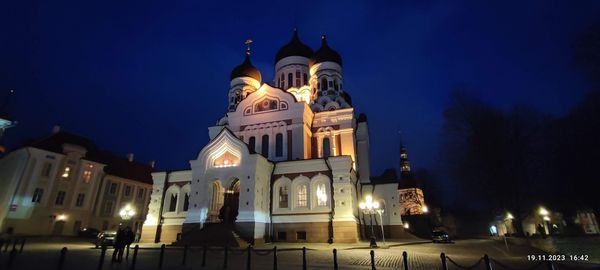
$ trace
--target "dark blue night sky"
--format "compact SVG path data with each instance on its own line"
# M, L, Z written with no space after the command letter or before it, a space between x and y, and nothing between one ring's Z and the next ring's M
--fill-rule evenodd
M523 102L550 114L562 115L592 87L571 62L571 45L576 36L600 15L600 1L470 1L466 2L448 1L408 4L368 1L279 1L272 3L209 1L165 1L158 3L147 1L46 1L6 1L0 5L0 98L14 88L16 94L10 105L10 113L20 124L5 134L6 143L14 148L28 139L46 136L58 122L65 130L93 138L99 146L122 155L132 151L140 161L157 160L158 169L184 169L208 141L207 127L214 124L226 111L229 73L234 66L242 62L247 37L254 39L252 59L267 81L272 80L275 52L291 38L293 26L297 25L302 41L317 49L321 34L327 34L330 45L342 55L344 63L344 87L352 97L357 113L366 112L370 123L372 172L377 175L386 167L397 166L400 130L414 167L435 167L442 116L450 92L456 85L465 85L486 101L503 108Z

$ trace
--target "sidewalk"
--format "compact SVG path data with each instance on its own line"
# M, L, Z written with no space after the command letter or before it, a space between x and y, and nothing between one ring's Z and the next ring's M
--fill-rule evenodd
M304 247L310 250L330 250L334 249L342 250L365 249L370 249L368 241L360 241L356 243L336 243L332 244L324 243L297 243L281 242L265 243L254 246L254 249L272 249L275 245L279 249L300 249ZM416 245L420 244L431 243L431 241L422 239L411 239L401 240L396 239L388 241L386 241L385 246L382 241L377 241L378 249L386 249L411 245ZM137 243L140 248L160 248L162 244L164 244L168 247L172 248L171 243ZM239 248L245 248L244 246Z

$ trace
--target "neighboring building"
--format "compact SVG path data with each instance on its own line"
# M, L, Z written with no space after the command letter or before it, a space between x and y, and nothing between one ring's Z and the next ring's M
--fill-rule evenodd
M406 148L401 143L400 150L400 169L401 173L398 187L400 202L400 212L402 216L421 215L428 212L427 206L426 206L423 192L419 184L419 180L412 174L407 152Z
M0 160L0 227L3 232L11 231L18 234L37 235L75 235L80 228L87 227L102 229L116 229L122 222L134 229L139 229L147 213L146 209L149 202L152 181L151 176L152 166L134 162L132 154L127 158L118 157L108 152L98 149L91 140L77 135L61 131L56 126L52 135L39 141L11 152ZM118 212L127 206L137 212L131 220L123 220Z
M185 238L199 233L210 224L220 223L233 225L235 232L245 239L251 241L355 242L359 239L361 222L359 218L358 203L366 193L362 189L362 184L370 184L369 161L369 140L366 116L356 117L351 98L343 83L341 56L328 46L326 38L322 36L321 47L315 52L300 40L295 30L292 40L278 51L275 58L275 78L269 83L263 83L261 73L251 63L248 49L244 62L231 71L227 113L213 126L208 128L210 141L190 163L190 170L153 173L154 184L148 216L144 225L142 241L175 242L179 234ZM375 196L386 207L383 217L385 226L394 226L402 230L396 183L394 188L379 197Z
M4 153L6 152L6 147L3 143L3 135L6 130L7 129L15 126L18 123L6 112L6 108L8 103L8 99L7 97L7 101L3 102L6 103L0 107L0 156ZM12 89L9 94L9 98L12 93Z
M581 226L582 231L586 234L599 234L600 232L600 231L596 215L592 209L581 209L577 211L575 218L575 223Z

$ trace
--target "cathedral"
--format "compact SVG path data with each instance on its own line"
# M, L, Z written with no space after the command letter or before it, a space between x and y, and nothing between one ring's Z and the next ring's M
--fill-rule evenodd
M189 164L189 170L152 173L153 187L147 216L142 231L141 242L175 242L214 226L226 226L241 238L252 243L270 241L305 242L355 242L365 237L365 226L369 220L384 230L387 238L401 237L405 233L401 215L413 211L424 204L422 191L399 185L399 178L382 181L371 179L369 169L369 135L366 115L357 113L344 83L342 58L328 43L326 37L322 35L320 48L315 51L300 40L298 32L294 31L292 39L278 50L274 60L275 77L264 83L260 70L252 65L250 48L246 51L245 60L231 71L229 88L227 113L208 129L210 141ZM362 214L359 204L367 196L378 202L382 209L377 217ZM401 198L412 198L408 206L401 206Z

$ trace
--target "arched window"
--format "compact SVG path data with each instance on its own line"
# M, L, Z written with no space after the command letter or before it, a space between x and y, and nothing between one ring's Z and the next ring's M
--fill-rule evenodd
M308 78L306 73L303 73L303 83L304 85L308 85Z
M283 135L280 133L279 132L276 136L276 157L279 157L283 156Z
M288 87L287 88L293 87L292 82L293 84L293 75L292 73L288 73L288 85L287 83Z
M169 207L169 212L174 212L176 211L177 201L177 194L173 194L175 193L171 194L170 202Z
M303 185L298 186L297 193L297 206L300 207L308 207L308 200L307 185L305 184L301 184Z
M288 208L288 200L289 196L288 193L288 189L286 185L281 185L279 188L279 208Z
M189 205L189 193L185 193L184 201L183 210L184 211L188 211Z
M256 146L256 138L253 136L252 135L249 139L249 144L248 142L249 147L252 151L256 151L255 144Z
M323 158L328 158L331 154L330 139L328 138L324 138L322 144L322 154Z
M328 196L326 187L324 183L319 183L316 188L316 196L317 206L327 206Z
M268 158L269 150L269 136L267 135L263 135L262 138L261 153L264 157Z
M322 78L321 83L321 90L328 90L327 80L326 78Z
M296 78L295 83L296 81L296 87L298 87L299 89L301 82L301 74L299 70L296 70Z
M338 82L336 78L333 83L334 83L334 90L338 91L339 89Z
M281 75L280 86L279 84L280 88L284 89L282 88L284 88L285 78L284 73L282 73Z

